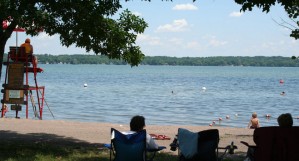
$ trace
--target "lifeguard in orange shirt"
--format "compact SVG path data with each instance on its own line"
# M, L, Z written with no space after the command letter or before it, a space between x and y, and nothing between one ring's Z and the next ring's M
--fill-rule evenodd
M32 56L33 52L33 47L30 43L30 39L28 38L24 41L26 42L22 44L21 47L25 47L25 52L27 56Z

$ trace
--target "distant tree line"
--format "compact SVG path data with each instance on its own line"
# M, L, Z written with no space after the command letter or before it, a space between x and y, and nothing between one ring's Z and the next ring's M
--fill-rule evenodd
M259 56L251 57L245 56L247 57L239 56L227 56L205 57L182 57L184 58L168 57L157 56L155 57L145 57L144 62L143 60L142 64L153 65L175 65L196 66L255 66L276 67L298 67L299 65L299 61L297 60L292 59L289 57L274 56L272 57Z
M204 57L182 57L182 58L162 56L146 56L141 63L141 65L160 65L183 66L254 66L277 67L299 67L299 62L297 59L293 59L289 57L274 56L270 57L260 56L250 57L246 56L226 56ZM124 61L115 59L110 59L106 56L98 55L88 55L84 54L66 55L57 55L41 54L37 54L39 64L105 64L124 65L128 64ZM5 53L4 60L5 62L7 57Z

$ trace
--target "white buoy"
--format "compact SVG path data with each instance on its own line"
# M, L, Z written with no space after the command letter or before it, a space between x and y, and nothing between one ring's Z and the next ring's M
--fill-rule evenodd
M202 87L202 90L206 90L206 87Z
M89 86L85 83L84 86L85 87Z

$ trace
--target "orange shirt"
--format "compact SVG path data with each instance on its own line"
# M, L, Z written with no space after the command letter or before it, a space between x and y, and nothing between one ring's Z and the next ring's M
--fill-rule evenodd
M32 54L33 52L33 48L31 44L29 43L23 43L21 46L21 47L25 47L25 53L28 54Z

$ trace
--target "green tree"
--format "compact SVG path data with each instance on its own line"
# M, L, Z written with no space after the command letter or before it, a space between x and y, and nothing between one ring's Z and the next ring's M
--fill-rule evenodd
M283 26L284 26L292 30L290 36L296 38L294 39L299 39L299 22L298 18L299 14L299 0L235 0L236 3L242 5L241 11L245 11L244 12L247 10L251 11L253 7L257 7L262 9L262 11L268 13L270 10L271 6L273 6L277 4L281 5L285 10L287 13L289 17L294 23L295 24L287 23L285 20L282 25Z
M0 0L0 22L6 21L9 25L6 29L0 28L0 62L2 65L4 51L6 43L17 26L26 29L26 34L33 36L38 35L41 31L50 35L59 34L60 38L61 44L67 47L74 44L78 47L85 48L87 52L93 51L97 54L106 55L111 59L122 59L132 66L136 66L140 63L144 56L139 46L135 46L135 42L138 34L143 33L148 24L141 18L126 10L119 14L119 18L114 18L115 15L121 7L119 0L91 0L87 1L63 0L50 1L46 0ZM2 68L0 64L0 73Z

